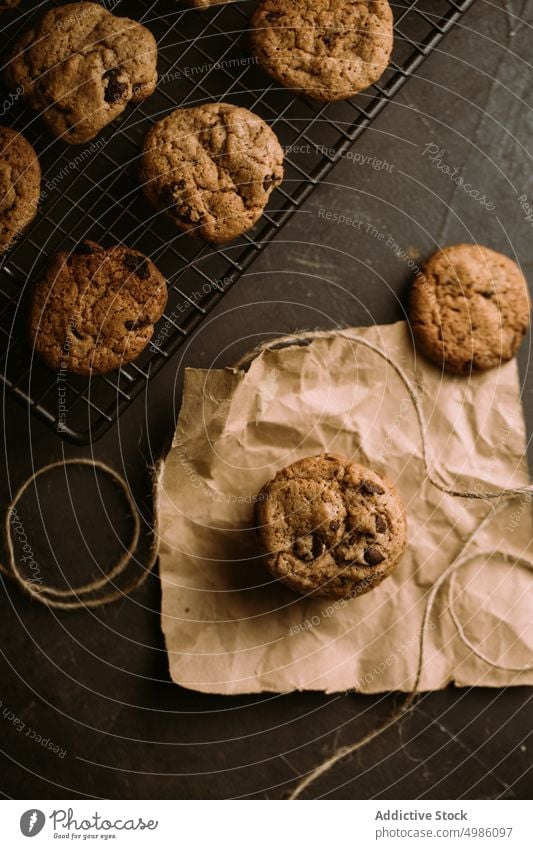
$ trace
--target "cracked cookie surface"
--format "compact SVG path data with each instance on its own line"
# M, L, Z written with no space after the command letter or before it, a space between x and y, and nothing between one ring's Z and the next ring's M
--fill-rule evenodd
M417 346L428 359L451 373L468 375L471 371L491 369L511 359L516 353L529 326L530 304L526 280L517 265L509 258L488 248L471 244L462 244L443 248L429 259L413 283L409 304L409 319Z
M368 87L380 78L389 62L393 44L393 16L388 0L366 0L362 2L351 0L262 0L251 19L251 49L265 70L283 85L321 101L334 101L348 98Z
M143 351L153 334L154 324L161 316L167 301L167 289L165 280L154 264L140 252L120 246L106 250L95 243L87 241L82 243L73 254L62 252L54 256L33 290L29 318L30 334L35 350L50 368L64 370L83 375L106 373L132 361Z
M32 146L23 136L9 128L0 126L0 255L8 250L18 235L25 230L34 218L37 212L41 188L41 171L38 158Z
M253 226L262 214L271 192L283 180L283 151L275 134L261 118L246 109L225 103L211 103L193 108L176 110L153 127L148 134L144 145L140 176L147 199L157 208L164 210L182 230L211 243L222 243L238 237Z
M404 509L396 492L391 484L367 468L334 454L325 454L303 459L281 470L263 488L256 502L256 524L267 567L274 577L301 594L334 598L352 598L369 591L389 575L399 560L406 546L406 523Z
M108 124L120 115L129 103L140 102L154 92L157 79L157 49L154 37L144 26L127 18L117 18L96 2L79 2L51 9L35 25L24 32L13 48L5 73L10 91L22 86L24 98L41 116L49 131L66 142L76 145L91 140Z

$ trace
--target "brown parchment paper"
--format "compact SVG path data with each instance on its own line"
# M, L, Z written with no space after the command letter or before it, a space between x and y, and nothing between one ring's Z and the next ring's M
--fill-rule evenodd
M481 491L527 485L525 435L516 362L465 380L446 376L415 356L406 323L343 331L343 335L261 354L246 372L230 370L187 370L182 407L174 442L161 473L158 493L163 626L172 678L177 684L204 692L228 694L312 689L333 692L354 688L362 692L411 691L415 680L422 618L430 587L461 551L494 502L459 499L438 491L426 478L420 429L406 388L386 360L346 336L368 339L399 364L416 387L427 423L429 448L436 469L451 488ZM409 546L394 574L370 593L347 602L301 598L271 579L261 561L252 522L253 501L261 486L282 467L302 457L328 450L338 452L373 468L394 482L407 506ZM433 690L449 684L494 686L533 683L533 672L518 672L533 659L533 626L528 603L533 573L519 557L527 559L533 528L529 496L518 496L503 505L470 544L469 553L480 553L454 574L454 611L469 642L491 660L516 671L501 671L475 656L459 635L450 611L446 585L437 595L427 635L420 689ZM488 553L503 549L510 559Z

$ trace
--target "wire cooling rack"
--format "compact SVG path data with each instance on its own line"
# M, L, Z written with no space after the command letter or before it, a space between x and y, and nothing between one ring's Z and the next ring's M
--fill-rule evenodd
M156 94L144 103L130 109L93 142L75 148L53 139L42 130L37 117L20 103L17 92L0 92L0 122L22 131L38 152L43 172L43 191L37 220L0 263L0 377L11 392L66 439L82 444L98 438L107 430L245 270L343 153L363 132L474 0L396 0L393 4L395 19L395 46L391 64L379 83L348 101L324 105L299 96L269 80L247 50L247 26L254 2L235 2L200 10L178 5L178 0L157 0L133 5L125 0L105 0L104 5L115 13L138 18L152 30L158 40L160 80ZM255 228L235 242L216 250L179 232L165 216L153 214L139 188L137 174L140 145L151 124L176 108L213 100L225 100L255 111L273 127L287 153L284 184L273 192L267 209ZM107 246L122 242L151 256L170 282L168 308L156 327L152 342L139 359L116 372L88 379L52 372L32 356L26 337L27 291L48 256L58 250L70 250L85 237ZM0 17L1 42L8 45L23 27L56 3L24 0L17 9Z

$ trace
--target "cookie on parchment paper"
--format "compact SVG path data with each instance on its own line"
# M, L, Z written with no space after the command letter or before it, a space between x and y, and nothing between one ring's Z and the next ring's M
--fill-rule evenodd
M295 591L305 595L350 599L370 591L390 574L400 559L407 541L405 512L398 495L392 485L369 469L335 454L323 454L300 460L281 470L263 488L256 501L255 519L266 565L273 576Z

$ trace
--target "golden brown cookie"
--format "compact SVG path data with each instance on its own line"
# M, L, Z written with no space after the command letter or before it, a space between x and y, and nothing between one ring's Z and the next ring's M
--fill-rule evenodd
M193 108L176 110L154 126L148 134L144 146L140 176L146 196L155 207L164 210L182 230L212 243L222 243L237 237L253 226L261 215L272 191L283 180L283 152L275 134L261 118L246 109L225 103L210 103Z
M83 375L102 374L118 368L134 360L144 349L152 336L155 322L161 317L167 298L167 289L165 280L153 263L140 252L121 246L106 250L95 243L87 241L82 243L73 254L62 252L54 256L33 290L29 320L30 334L35 350L51 369L68 371Z
M352 598L371 590L392 572L406 546L406 521L403 507L392 485L367 468L334 454L325 454L303 459L281 470L261 491L256 502L256 523L267 567L274 577L301 594L334 598Z
M71 144L83 143L92 139L107 125L121 114L129 103L139 103L154 92L157 79L157 49L154 37L149 30L135 21L114 16L98 3L80 2L52 8L32 27L25 32L13 47L5 72L9 91L22 86L24 99L39 113L50 132Z
M443 248L431 257L415 280L411 290L409 304L409 318L417 347L424 355L438 366L454 374L468 374L472 371L489 369L511 359L516 353L529 326L530 304L526 280L517 265L509 258L488 248L471 244L462 244Z
M25 230L34 218L37 212L41 188L41 171L37 155L29 142L20 134L6 127L0 127L0 255L8 250L18 235Z
M262 0L251 18L251 43L253 52L264 69L283 85L321 101L334 101L348 98L373 84L381 77L389 62L393 44L393 16L388 0L289 0Z

